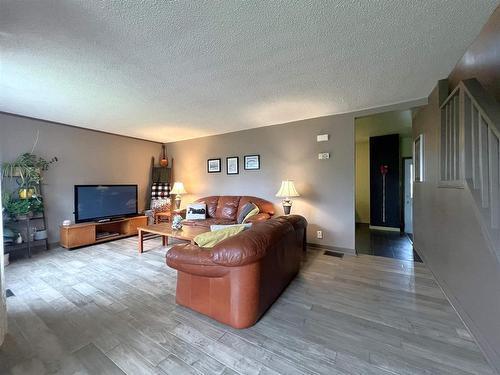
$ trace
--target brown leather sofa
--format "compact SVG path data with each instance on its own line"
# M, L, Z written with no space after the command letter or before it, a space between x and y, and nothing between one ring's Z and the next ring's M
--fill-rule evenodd
M237 218L242 208L246 203L251 202L259 207L260 212L247 220L247 222L255 222L268 220L270 218L274 215L274 207L273 203L257 197L249 196L211 196L198 199L194 202L203 202L207 204L207 218L204 220L184 220L182 225L210 227L210 225L219 224L223 225L234 224L237 222ZM185 210L183 210L179 213L185 218Z
M172 247L165 256L167 264L178 271L176 302L235 328L246 328L254 325L263 314L268 309L299 271L301 260L305 250L307 221L302 216L290 215L275 218L255 224L251 228L221 242L214 247L204 249L192 244L183 244Z

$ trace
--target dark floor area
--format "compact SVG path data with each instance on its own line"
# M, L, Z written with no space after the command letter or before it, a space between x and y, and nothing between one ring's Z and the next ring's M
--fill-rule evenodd
M408 235L404 233L376 230L369 229L369 225L367 224L356 223L356 250L358 254L365 254L405 260L411 260L417 262L422 262L422 261L418 254L414 251L413 247L412 238Z

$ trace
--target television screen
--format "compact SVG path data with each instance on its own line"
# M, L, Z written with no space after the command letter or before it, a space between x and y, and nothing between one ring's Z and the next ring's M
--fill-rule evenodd
M75 222L81 222L135 215L137 214L137 185L75 185Z

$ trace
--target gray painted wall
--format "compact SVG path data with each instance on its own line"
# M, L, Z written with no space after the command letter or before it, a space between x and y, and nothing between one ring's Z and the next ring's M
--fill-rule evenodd
M139 184L139 209L144 210L149 182L151 157L159 158L161 150L161 144L103 133L0 113L0 146L4 161L14 160L20 153L31 151L37 130L41 131L35 153L47 159L56 156L60 159L44 175L44 183L43 187L50 243L59 241L59 226L65 218L74 220L73 209L73 185L78 184Z
M427 98L413 101L346 114L334 115L201 138L167 144L167 154L174 158L174 180L183 182L189 194L183 197L182 206L199 197L210 195L253 195L275 202L277 215L283 214L280 198L274 197L283 179L292 179L301 197L294 199L292 213L303 215L308 221L308 243L330 246L349 253L354 253L355 243L355 157L354 122L356 117L391 111L405 110L427 104ZM261 154L261 169L257 171L244 171L243 166L243 156L250 154ZM231 156L240 156L240 174L227 176L226 171L225 158ZM218 174L207 174L207 158L222 158L222 172ZM329 141L318 143L315 137L320 134L329 134ZM330 160L318 160L318 152L330 152ZM316 230L323 230L323 239L316 239Z
M293 179L301 197L294 199L292 212L305 216L309 222L308 241L348 249L354 249L354 131L352 114L325 117L285 124L172 143L167 144L167 153L174 158L174 180L183 182L190 195L183 197L183 206L196 198L211 195L254 195L274 202L278 214L283 214L280 198L275 197L282 179ZM243 156L249 154L261 154L261 169L257 171L244 171L243 166ZM225 160L229 156L240 156L240 175L226 175ZM223 158L222 172L217 174L207 174L207 158ZM331 136L328 142L317 143L315 135L327 133ZM318 160L317 152L331 152L330 160ZM315 232L320 229L324 231L324 240L317 240Z
M474 203L468 190L438 188L439 135L440 115L438 104L438 89L435 89L429 99L429 105L419 111L413 121L413 136L424 134L425 182L414 184L414 236L416 249L433 272L464 321L470 328L493 365L500 370L500 266L495 256L490 252L482 234L480 224L474 213Z

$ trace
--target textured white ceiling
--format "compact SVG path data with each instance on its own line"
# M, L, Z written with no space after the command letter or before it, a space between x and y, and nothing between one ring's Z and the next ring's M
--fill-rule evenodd
M0 87L0 111L8 112L158 141L171 141L362 109L422 98L428 95L438 79L447 76L499 2L495 0L405 0L363 1L341 0L319 1L158 1L118 0L112 1L0 0L0 32L1 54Z

